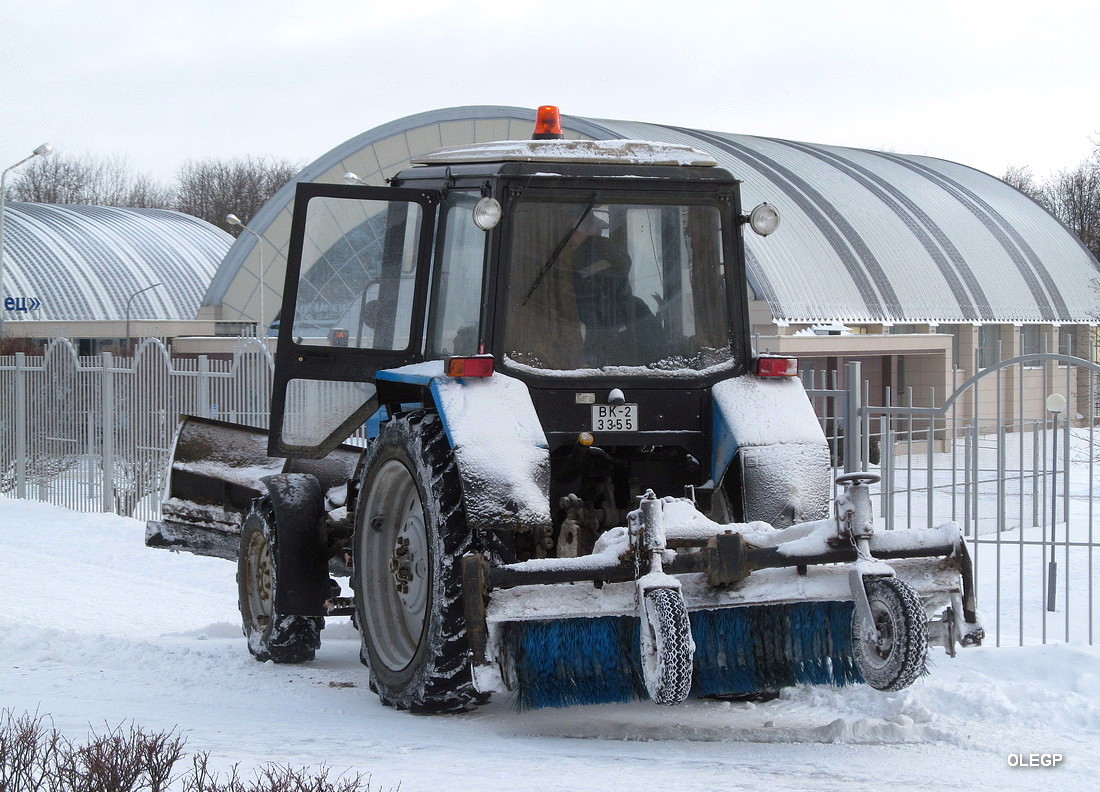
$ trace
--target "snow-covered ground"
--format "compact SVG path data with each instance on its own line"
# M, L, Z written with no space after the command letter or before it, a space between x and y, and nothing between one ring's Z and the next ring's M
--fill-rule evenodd
M978 789L1029 790L1045 785L1091 790L1100 769L1100 647L1066 644L964 650L953 661L936 648L932 674L901 693L887 695L863 687L790 689L777 701L753 705L698 700L670 709L645 703L517 713L504 696L472 715L422 718L388 710L370 693L358 657L358 636L345 620L331 620L316 662L298 668L257 663L248 655L239 629L233 564L143 547L143 524L113 515L87 515L39 503L0 498L0 709L44 713L68 736L82 739L90 729L132 720L148 730L180 729L191 751L207 751L221 769L239 761L243 769L267 762L320 765L372 774L373 788L418 790L802 790ZM1019 754L1061 754L1056 767L1011 767Z

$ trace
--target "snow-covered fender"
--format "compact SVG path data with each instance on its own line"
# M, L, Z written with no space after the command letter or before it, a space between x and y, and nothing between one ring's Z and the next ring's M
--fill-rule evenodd
M549 499L550 465L548 444L526 384L498 372L489 377L446 377L441 360L422 363L378 372L377 379L427 386L440 416L460 474L468 523L475 528L512 528L519 531L552 526Z
M712 478L727 487L734 486L739 479L744 508L743 521L763 520L781 528L796 522L821 519L828 515L831 468L826 439L801 382L797 378L761 379L749 374L716 383L712 389L713 409Z

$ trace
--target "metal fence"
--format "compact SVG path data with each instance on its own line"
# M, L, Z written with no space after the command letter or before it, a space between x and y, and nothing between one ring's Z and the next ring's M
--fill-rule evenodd
M837 472L867 469L883 476L875 488L880 527L889 530L932 527L952 520L960 525L974 556L980 607L995 644L1055 640L1095 642L1100 619L1096 604L1095 574L1100 557L1095 512L1098 484L1095 475L1098 458L1095 418L1053 401L1051 410L1042 395L1079 393L1078 404L1096 405L1098 364L1065 355L1041 354L1009 359L987 367L949 393L925 393L925 406L915 406L912 390L898 398L887 390L886 404L871 405L858 363L848 363L841 387L838 373L805 382L832 447ZM1025 394L1024 369L1037 373Z
M1042 392L1068 391L1074 382L1088 389L1086 405L1098 404L1099 365L1057 354L1005 360L943 395L929 394L924 406L915 406L912 392L871 405L857 363L805 383L832 449L835 472L868 469L883 475L876 492L879 523L885 531L934 526L952 519L961 525L975 557L980 602L988 630L997 644L1055 640L1095 641L1100 615L1095 606L1098 547L1095 524L1097 447L1093 416L1027 412L1022 390L1015 411L1003 410L1001 397L1016 367L1048 364ZM195 414L261 427L267 426L273 361L266 347L258 339L244 339L230 359L172 357L159 340L144 340L131 357L79 357L68 340L54 341L41 356L0 357L0 492L10 496L41 500L84 511L111 511L143 519L156 519L174 434L180 414ZM981 393L996 392L992 414L980 414Z
M0 391L5 406L0 414L0 492L9 496L46 501L81 511L110 511L147 520L159 516L159 503L174 435L181 414L202 415L262 427L267 425L273 363L270 353L258 339L244 339L230 359L172 357L159 339L144 339L129 358L106 353L95 357L81 357L66 338L53 341L41 357L19 354L0 358Z

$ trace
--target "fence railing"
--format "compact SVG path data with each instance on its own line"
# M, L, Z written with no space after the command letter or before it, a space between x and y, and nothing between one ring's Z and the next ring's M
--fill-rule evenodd
M262 427L267 425L273 361L262 341L245 338L230 359L172 357L162 343L152 338L142 342L131 357L117 357L108 352L96 357L80 357L67 339L52 341L40 358L21 354L0 358L0 388L6 408L0 414L0 492L11 496L41 500L83 511L110 511L147 520L159 516L159 503L174 435L181 414L196 414Z
M1093 417L1029 413L1036 400L1017 392L1014 411L1002 407L1011 372L1024 358L999 363L947 393L923 400L935 407L915 406L911 392L872 405L857 363L804 383L831 447L834 472L870 469L883 475L877 490L878 522L884 531L933 526L952 520L960 524L972 549L986 627L997 643L1060 640L1095 641L1100 622L1094 582L1100 553L1095 522L1097 445ZM131 357L80 357L66 339L52 342L42 355L0 357L0 493L46 501L83 511L111 511L143 519L156 519L179 415L200 415L260 427L266 427L274 361L258 339L244 339L231 358L173 357L160 341L144 340ZM1084 405L1097 404L1098 365L1074 358L1029 355L1026 364L1055 363L1056 376L1043 381L1044 392L1088 382ZM997 399L982 401L982 390L996 391ZM990 414L981 414L982 403L995 403Z
M835 372L830 382L806 381L807 390L834 449L834 463L848 471L867 468L883 476L876 488L879 527L887 530L932 527L951 520L960 524L974 558L980 604L988 630L998 644L1056 639L1094 642L1100 623L1095 576L1100 553L1095 514L1097 450L1095 420L1075 412L1049 410L1044 399L1024 390L1024 370L1044 369L1037 385L1039 394L1070 394L1082 382L1088 390L1076 402L1088 405L1096 404L1097 364L1053 353L1002 360L945 394L926 393L925 406L916 406L911 390L897 400L887 389L883 405L871 404L857 363L848 363L842 388Z

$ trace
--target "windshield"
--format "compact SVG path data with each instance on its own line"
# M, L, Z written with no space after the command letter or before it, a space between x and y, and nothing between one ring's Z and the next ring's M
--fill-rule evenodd
M721 215L716 206L607 202L592 196L576 202L526 199L515 205L511 238L508 312L505 324L505 352L513 362L540 369L571 370L629 366L669 370L702 370L732 359L722 250Z

